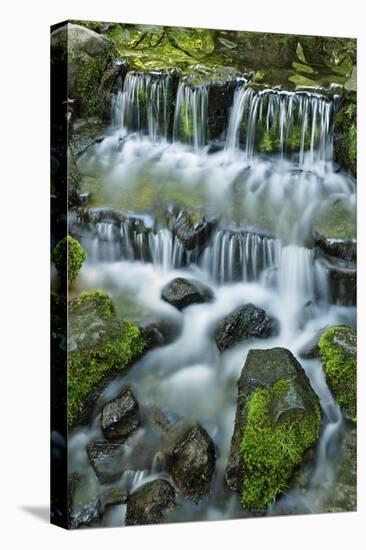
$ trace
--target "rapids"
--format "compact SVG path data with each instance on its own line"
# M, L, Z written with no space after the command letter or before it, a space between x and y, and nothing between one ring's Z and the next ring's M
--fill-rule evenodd
M220 138L218 147L212 151L208 135L207 111L211 91L203 84L192 88L184 78L176 86L170 73L127 73L122 86L112 100L112 123L102 141L87 150L77 161L87 191L92 191L92 206L118 208L126 217L119 223L107 217L92 226L70 217L71 228L88 252L88 258L81 272L79 290L102 288L111 296L119 312L142 324L158 319L181 324L181 333L173 343L151 350L124 376L111 382L99 398L96 408L116 396L124 384L131 384L143 414L154 405L203 424L216 445L216 468L210 495L197 505L181 497L172 518L176 521L232 518L250 515L240 508L239 497L225 487L224 474L233 428L237 394L236 383L250 348L287 347L298 358L320 400L323 413L322 431L305 490L295 486L268 510L268 514L321 512L337 474L337 446L346 429L343 417L327 386L319 360L300 358L300 352L322 329L335 324L356 324L355 307L329 300L329 279L312 243L312 226L315 215L340 202L354 214L356 186L352 176L335 169L332 160L333 122L337 96L330 90L291 92L275 90L256 91L240 79L235 91L225 134ZM245 343L220 355L212 337L215 325L234 308L249 301L262 308L280 321L280 333L271 339ZM166 221L165 212L177 205L181 208L200 207L207 219L215 219L216 227L204 251L187 250ZM91 483L79 488L79 500L87 502L99 486L85 451L86 442L101 436L99 412L90 427L75 429L69 436L69 470L87 475ZM213 288L215 299L212 303L194 305L180 312L160 299L161 288L177 276L192 276ZM126 470L117 486L129 492L148 480L166 476L159 463L157 443L142 425L127 441L131 453L144 438L152 444L147 468L135 471ZM103 515L103 525L122 525L124 520L125 504ZM276 145L269 153L269 140Z

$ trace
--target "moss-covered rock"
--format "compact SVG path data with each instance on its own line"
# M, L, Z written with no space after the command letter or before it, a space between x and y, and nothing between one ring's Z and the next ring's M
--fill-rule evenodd
M69 304L69 331L68 380L68 420L70 425L77 419L83 421L83 417L77 418L83 411L87 418L89 410L87 405L94 402L102 385L112 376L122 371L144 352L145 342L139 327L132 323L117 318L114 306L111 300L103 290L94 290L81 295Z
M345 326L333 327L324 332L320 339L319 343L320 353L324 368L328 385L341 407L350 418L356 420L357 381L356 332L353 328Z
M247 410L247 420L241 446L241 452L244 458L245 472L242 490L241 502L244 507L258 509L266 509L286 488L292 472L295 466L301 463L304 451L312 445L319 435L320 417L319 409L315 409L311 415L300 409L289 410L284 418L274 423L273 411L277 403L290 398L291 386L287 380L280 380L271 387L256 390L248 403Z
M52 252L51 258L55 265L58 274L61 280L65 280L67 278L69 287L77 277L84 262L87 256L87 254L79 242L69 235L57 243Z
M293 469L302 461L304 453L318 439L321 419L319 402L301 366L289 350L282 348L274 348L266 350L250 350L245 364L238 382L238 397L234 430L226 473L226 480L230 489L241 493L241 502L244 507L263 511L287 488Z
M355 177L357 173L357 105L356 92L349 91L342 96L341 102L335 118L335 123L334 132L335 136L334 145L334 159L340 164L351 172Z
M53 63L62 58L66 59L68 64L68 97L76 101L75 109L76 113L83 117L94 116L103 116L106 98L111 92L117 69L113 64L118 54L113 44L107 37L103 36L84 26L68 23L56 29L51 36L51 40Z

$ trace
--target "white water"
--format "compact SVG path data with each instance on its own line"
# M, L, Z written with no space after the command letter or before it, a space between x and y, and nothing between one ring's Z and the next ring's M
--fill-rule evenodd
M175 521L236 517L247 515L240 508L238 496L228 492L223 481L233 427L236 399L236 382L250 348L288 347L297 357L302 347L328 325L355 323L355 308L329 305L327 274L308 243L313 215L320 209L341 200L352 210L355 204L355 182L350 176L334 172L331 160L333 103L319 94L270 91L259 93L240 85L236 91L222 151L207 154L207 109L209 93L206 87L191 87L184 79L179 83L175 104L173 140L170 144L166 124L169 108L165 100L169 82L164 76L160 81L130 74L114 103L114 126L119 128L79 160L82 174L102 178L104 203L122 208L129 216L121 223L105 219L92 227L77 229L89 256L81 272L79 283L81 289L104 288L123 312L127 297L137 304L133 318L139 321L162 319L181 326L180 336L171 344L151 351L123 378L113 381L101 396L96 413L102 404L117 395L123 385L131 384L144 414L152 405L170 411L190 420L199 420L209 433L218 449L215 475L209 499L197 506L182 498ZM299 493L296 488L279 502L279 509L291 514L301 503L313 512L321 511L327 495L315 502L311 501L312 490L335 478L337 465L333 449L343 430L343 417L327 387L319 360L299 359L321 401L324 420L308 493ZM234 308L250 301L280 321L280 332L275 338L242 344L220 356L213 339L214 326ZM197 192L201 206L220 218L220 224L202 251L187 251L169 226L155 219L155 213L174 204L174 196L186 198ZM161 288L176 276L193 277L212 287L216 297L212 303L192 306L180 313L160 299ZM70 439L71 468L95 479L85 452L86 442L101 436L98 415L90 429L73 432ZM132 473L129 466L119 482L129 490L152 478L163 475L153 442L151 452L146 451L147 466ZM257 135L272 128L278 139L278 155L270 159L257 154ZM123 201L132 194L138 205L140 192L145 193L151 186L157 195L145 209L123 208ZM127 442L132 453L147 436L142 426ZM298 149L287 155L287 146L297 132L300 137ZM142 88L149 95L148 111L144 113L139 93ZM266 220L270 218L270 232L261 232L255 222ZM123 523L123 509L107 523Z
M171 75L168 73L153 73L144 74L129 72L124 79L123 89L113 96L112 103L112 117L113 127L125 130L139 130L147 133L153 142L159 137L167 138L168 132L169 117L168 104L168 96L171 86Z
M192 86L183 79L178 86L176 98L176 103L174 117L174 123L173 138L175 142L179 142L183 141L192 145L196 151L206 144L207 136L207 127L208 91L207 87L203 85L197 86Z

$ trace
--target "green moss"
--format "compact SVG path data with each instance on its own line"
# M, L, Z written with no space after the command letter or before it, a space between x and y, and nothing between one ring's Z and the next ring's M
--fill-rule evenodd
M59 276L62 281L67 275L68 285L70 286L77 276L87 256L86 252L80 244L72 236L68 236L57 243L51 254L51 258L54 263Z
M93 306L98 314L102 317L111 317L116 314L115 308L113 303L109 296L101 289L98 289L86 292L79 295L73 302L74 308L77 308L79 313L82 311L84 305L88 308L90 308L90 302L93 301Z
M142 354L145 348L145 342L138 326L128 321L121 320L116 317L114 305L108 295L103 290L94 290L83 294L70 303L69 310L69 344L70 348L68 356L68 420L69 426L82 411L88 398L91 393L111 370L121 371L127 367L131 362Z
M357 109L356 94L351 92L346 96L345 96L335 118L335 134L336 136L334 150L335 158L341 165L350 170L353 175L356 175L357 171Z
M324 367L328 385L340 405L352 419L356 420L357 382L356 338L356 331L350 327L340 326L338 327L333 327L324 332L320 339L319 344L320 353Z
M247 404L247 419L241 444L244 462L244 477L241 502L244 507L254 509L263 510L273 502L279 494L285 491L294 467L301 462L304 451L312 445L319 436L320 426L320 411L318 406L314 407L314 413L310 414L296 409L273 425L271 407L273 402L277 397L287 393L290 389L289 383L284 380L280 380L270 388L256 390Z
M357 230L355 212L348 207L348 205L340 201L327 207L319 209L316 213L313 220L313 224L319 234L326 238L334 238L351 239L356 237Z

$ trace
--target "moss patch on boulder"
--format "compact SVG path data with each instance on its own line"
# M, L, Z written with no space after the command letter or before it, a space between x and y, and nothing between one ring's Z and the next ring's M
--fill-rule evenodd
M291 476L296 466L301 464L307 449L316 442L319 435L321 418L319 400L311 387L305 372L290 351L284 348L250 349L238 383L238 396L235 423L229 458L226 470L226 481L229 488L240 493L242 507L260 511L265 510L285 489L289 484Z
M357 380L356 334L355 329L345 326L333 327L324 332L319 341L320 354L325 372L328 385L341 407L349 417L356 421Z
M285 380L280 380L270 388L257 389L248 403L247 421L241 445L241 451L244 457L245 469L241 501L243 506L262 510L269 506L281 492L285 490L294 467L301 463L304 451L312 445L319 435L320 423L320 412L317 407L312 415L296 409L274 424L273 409L276 400L281 399L291 390L290 384Z
M79 242L69 235L57 243L52 252L51 258L55 265L58 274L61 280L63 280L67 277L69 287L77 277L84 262L87 256L87 254Z
M69 304L68 404L68 421L71 425L82 411L93 390L102 382L105 377L113 371L117 373L123 370L142 354L145 348L145 342L138 326L130 322L117 318L114 306L108 295L102 290L94 290L81 295Z

